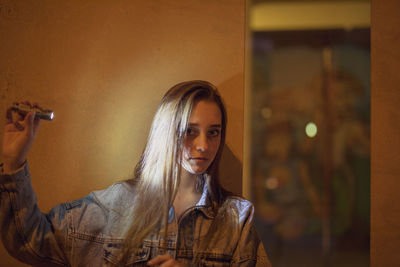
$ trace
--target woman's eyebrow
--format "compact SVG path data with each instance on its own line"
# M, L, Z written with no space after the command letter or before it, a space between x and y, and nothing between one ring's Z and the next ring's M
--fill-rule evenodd
M219 124L214 124L209 126L211 127L215 128L213 127L217 128L221 128L221 125Z
M209 127L217 128L221 128L221 124L211 124L213 125L209 125ZM189 126L192 126L197 127L201 125L197 123L196 123L189 123Z

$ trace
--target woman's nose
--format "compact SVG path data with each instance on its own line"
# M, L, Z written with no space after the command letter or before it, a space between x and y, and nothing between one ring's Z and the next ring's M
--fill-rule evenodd
M204 134L199 134L195 140L195 149L202 152L206 151L208 148L208 143L207 136Z

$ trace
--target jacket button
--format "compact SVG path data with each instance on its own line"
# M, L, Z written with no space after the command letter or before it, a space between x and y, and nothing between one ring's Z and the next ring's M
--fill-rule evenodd
M189 247L192 247L193 245L193 239L191 238L185 238L185 245Z

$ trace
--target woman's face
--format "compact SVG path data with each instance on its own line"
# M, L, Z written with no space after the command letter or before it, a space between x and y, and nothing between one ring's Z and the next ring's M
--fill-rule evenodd
M222 117L221 112L216 103L202 100L195 104L192 110L186 135L184 142L183 159L182 167L191 174L201 174L205 172L213 161L220 145L221 137L221 123Z

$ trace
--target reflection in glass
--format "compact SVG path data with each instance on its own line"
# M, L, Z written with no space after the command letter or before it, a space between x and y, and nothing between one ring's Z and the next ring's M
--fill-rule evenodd
M369 29L337 30L317 30L254 32L252 58L252 156L251 172L253 181L252 193L257 212L257 224L273 266L344 266L369 266L369 226L370 160L369 125L370 121L369 48Z

